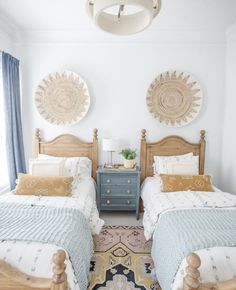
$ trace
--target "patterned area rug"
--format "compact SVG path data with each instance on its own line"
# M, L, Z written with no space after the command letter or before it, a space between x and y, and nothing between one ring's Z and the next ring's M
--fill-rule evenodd
M105 226L99 235L94 237L95 249L95 253L91 262L91 270L92 276L88 290L130 290L137 289L144 290L148 289L155 290L160 290L159 285L152 280L151 271L153 264L150 253L152 241L146 241L143 234L143 227L123 226Z

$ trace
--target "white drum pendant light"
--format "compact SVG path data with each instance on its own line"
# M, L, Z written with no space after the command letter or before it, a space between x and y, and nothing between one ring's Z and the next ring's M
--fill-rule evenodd
M151 24L153 20L159 12L161 7L161 0L87 0L87 6L89 14L96 24L98 26L102 29L110 33L120 35L127 35L136 33L141 31L147 28Z

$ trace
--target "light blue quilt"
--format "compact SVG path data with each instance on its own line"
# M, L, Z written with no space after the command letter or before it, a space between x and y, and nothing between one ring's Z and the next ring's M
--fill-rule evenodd
M77 280L81 290L87 289L89 278L90 261L93 253L93 243L91 233L84 215L77 209L57 208L38 206L23 205L11 203L2 203L0 206L0 240L12 240L29 241L53 244L65 249L69 255Z
M154 261L156 274L162 290L169 290L180 265L185 256L190 252L205 248L231 246L236 246L236 210L214 209L189 209L187 210L180 210L167 212L161 216L155 230L153 238L152 255Z

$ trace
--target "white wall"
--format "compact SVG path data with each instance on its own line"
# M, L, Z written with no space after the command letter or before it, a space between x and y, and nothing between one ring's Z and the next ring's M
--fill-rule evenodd
M222 188L226 191L232 192L236 195L236 132L235 128L236 122L236 62L236 24L228 30L227 37L226 63L226 98L225 100L226 104L225 108L223 129L222 142L222 153L221 176L221 180Z
M7 52L13 55L15 55L16 54L15 45L16 28L11 23L8 18L1 13L1 10L0 13L0 50L3 51Z
M2 31L0 27L0 50L5 51L11 53L12 53L13 50L14 52L13 44L10 37L3 31Z
M110 38L106 36L103 40L81 39L77 36L77 40L72 43L65 36L61 37L68 40L63 42L56 40L53 33L37 38L34 34L31 39L27 35L25 44L18 43L19 52L21 56L23 88L23 118L26 152L27 158L33 156L33 130L37 127L42 129L43 137L47 139L66 132L78 135L90 141L93 127L99 128L99 139L109 137L119 139L122 146L131 146L139 150L140 130L145 127L148 131L148 140L157 140L169 134L179 134L194 142L199 141L199 131L204 128L207 132L207 148L206 171L213 174L217 183L219 175L221 144L222 105L223 107L225 64L225 47L222 35L194 31L182 32L170 32L159 35L152 31L150 35L144 35L142 39L138 37L132 39L128 38ZM185 127L173 129L165 127L152 117L147 110L145 97L149 85L156 76L162 72L171 69L175 69L189 72L198 78L202 86L204 98L202 111L195 121ZM71 70L81 75L88 85L91 95L91 107L86 117L77 125L69 127L58 127L49 124L41 118L34 105L34 94L38 84L44 76L52 72L65 69ZM100 162L105 161L106 157L102 151L100 157ZM119 156L116 160L121 161Z

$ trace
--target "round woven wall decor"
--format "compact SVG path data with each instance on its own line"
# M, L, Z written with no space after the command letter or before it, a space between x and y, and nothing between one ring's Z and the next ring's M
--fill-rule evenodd
M70 125L74 124L78 122L85 116L88 111L90 104L90 98L88 89L86 84L82 78L78 75L72 72L68 71L60 72L56 72L51 74L44 78L37 88L35 96L35 103L39 113L45 120L53 124L58 125Z
M167 71L159 75L151 84L148 90L146 99L148 108L150 113L157 119L162 123L170 127L180 127L185 125L189 123L196 118L200 111L202 103L202 94L199 82L196 80L189 74L183 72L171 71Z

